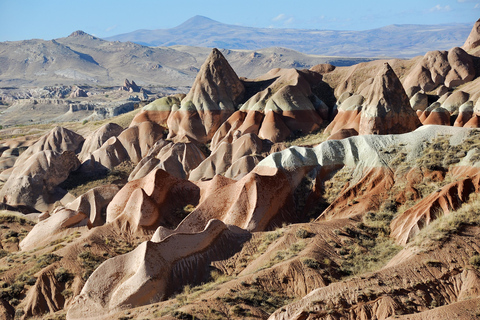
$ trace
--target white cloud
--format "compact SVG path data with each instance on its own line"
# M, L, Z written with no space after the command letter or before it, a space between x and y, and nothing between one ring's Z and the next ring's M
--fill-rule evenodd
M282 13L283 14L280 14L271 20L274 21L280 21L285 19L286 17L286 15Z
M437 12L441 11L443 12L447 12L452 10L450 6L450 5L443 6L439 4L430 9L430 12Z
M480 3L477 3L474 7L474 9L480 9Z
M110 27L109 27L104 31L109 32L117 28L117 25L115 25Z

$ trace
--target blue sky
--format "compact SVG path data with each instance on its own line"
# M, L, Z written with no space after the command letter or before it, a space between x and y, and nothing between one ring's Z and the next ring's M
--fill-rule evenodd
M170 1L136 0L84 0L80 1L64 0L0 0L0 41L12 41L36 38L48 40L67 36L75 30L81 30L99 37L106 37L141 29L158 29L175 27L195 15L201 15L225 23L256 27L326 29L335 30L367 30L391 24L431 24L454 23L474 23L480 16L480 0L412 0L390 1L364 0L358 1L328 0L246 0L233 2L225 0L176 0Z

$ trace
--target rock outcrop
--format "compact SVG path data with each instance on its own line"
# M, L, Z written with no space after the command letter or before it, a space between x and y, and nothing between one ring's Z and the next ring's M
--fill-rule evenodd
M98 149L91 153L90 159L83 162L81 170L87 172L93 170L112 169L119 164L125 161L129 160L136 164L140 162L142 158L146 156L151 148L156 142L164 137L164 128L153 122L146 121L122 131L118 137L112 136Z
M335 118L326 129L325 132L335 135L338 131L341 137L345 137L348 129L349 134L353 134L357 133L361 135L372 134L396 134L409 132L415 130L420 124L418 117L410 105L409 100L401 83L389 64L385 63L381 70L379 70L373 81L362 89L364 96L359 94L350 96L343 101L338 108L338 112ZM344 130L341 134L339 130Z
M0 197L4 203L14 207L25 207L31 210L45 211L50 210L52 205L57 201L70 202L71 198L63 199L66 195L66 191L56 188L60 183L67 179L70 172L78 168L80 164L75 154L71 151L66 151L62 153L49 150L44 150L31 155L28 159L16 165L13 169L8 179L3 187L0 191Z
M479 50L480 44L480 18L474 25L470 34L462 47L464 50L475 56L479 57L480 55L480 48Z
M193 142L185 143L181 142L175 143L170 141L158 140L149 152L139 163L131 174L128 180L132 180L144 177L153 170L158 169L162 169L168 172L172 175L178 178L188 179L191 172L201 164L206 158L202 151Z
M216 131L221 125L236 109L243 97L245 89L238 77L225 58L218 49L213 49L211 53L202 66L191 89L185 98L181 101L181 105L179 109L173 107L167 123L170 130L168 138L176 140L189 139L204 143L211 140Z
M140 92L140 87L138 87L136 83L132 80L132 82L131 82L127 79L125 79L124 84L119 90L121 90L131 92Z
M32 155L41 151L48 150L57 152L72 151L76 153L80 152L81 149L84 142L84 138L80 135L68 129L57 126L53 129L47 134L42 137L35 143L28 148L21 154L17 160L19 164L27 160Z
M426 53L423 59L419 60L406 77L403 82L406 88L417 86L426 92L431 91L442 85L452 88L468 82L474 79L476 74L473 62L472 57L461 48L456 47L448 51L432 51Z
M75 90L74 89L70 95L70 98L89 97L88 96L87 92L82 89L78 87Z
M130 125L131 126L137 125L141 122L147 121L151 121L163 126L167 126L167 120L172 110L178 110L181 104L181 100L186 96L183 94L172 95L174 96L163 97L158 99L154 101L143 107L142 111L135 116Z
M230 143L225 141L218 145L211 155L200 164L191 174L189 179L193 181L206 180L212 179L216 174L225 174L227 178L239 179L248 174L259 161L263 158L262 154L267 153L272 145L267 140L263 140L253 133L249 133L241 136ZM230 173L226 174L227 170Z
M71 319L83 319L106 314L126 306L139 306L154 302L162 301L174 293L179 291L183 284L190 283L199 284L209 279L211 261L219 260L239 250L242 243L249 239L249 233L232 226L228 226L217 220L210 220L200 232L187 234L175 234L159 242L148 241L143 243L130 253L108 260L93 273L70 308L67 317Z
M100 148L109 138L118 136L123 130L123 128L117 124L113 123L107 123L93 132L88 136L86 138L81 151L79 155L78 154L79 160L83 162L89 158L91 153Z

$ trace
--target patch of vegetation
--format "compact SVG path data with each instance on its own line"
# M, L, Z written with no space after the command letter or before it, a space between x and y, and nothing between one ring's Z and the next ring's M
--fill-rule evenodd
M345 243L347 244L339 249L339 253L344 259L341 264L341 270L347 276L352 276L376 270L384 265L401 250L401 247L395 244L393 240L389 237L390 233L390 223L394 217L395 213L384 208L376 213L369 212L365 214L363 222L359 223L356 228L348 226L343 229L343 233L349 236L351 240Z
M304 241L296 241L298 242L292 244L289 249L285 250L281 250L277 251L273 257L263 266L258 270L269 268L281 262L289 259L298 255L298 253L302 251L305 247L306 245Z
M174 318L184 320L194 320L199 319L193 315L181 311L175 310L177 311L172 312L172 314L171 314Z
M320 262L314 259L308 258L304 258L303 260L302 258L302 263L308 268L314 269L316 270L321 269L322 265Z
M300 132L298 132L292 135L285 143L286 147L296 146L305 147L312 147L317 145L327 140L327 139L329 135L325 134L323 130L318 131L307 134L303 134Z
M64 268L62 267L61 267L55 270L55 277L57 280L58 281L62 283L65 283L73 279L74 277L74 275Z
M215 270L210 273L210 281L204 284L198 286L192 287L189 285L184 286L183 292L175 296L177 303L165 308L160 312L154 315L158 317L162 317L168 314L173 314L177 309L182 307L191 303L202 294L209 291L214 290L220 285L232 279L233 278L220 272Z
M480 150L480 131L473 129L463 142L456 145L451 145L450 142L451 135L440 135L432 140L431 142L427 141L425 142L423 155L417 159L416 162L419 166L423 166L430 170L441 170L442 168L446 168L459 162L467 155L467 152L473 149Z
M104 171L103 173L88 174L77 172L72 172L67 179L61 184L59 186L77 197L83 194L93 188L104 185L111 184L116 184L123 187L128 181L128 177L136 166L130 161L124 161L113 169Z
M139 243L131 242L125 240L121 238L107 237L105 237L104 240L105 245L107 245L114 249L115 253L115 255L119 255L127 253L131 251L137 247ZM110 255L107 257L111 257Z
M21 225L27 225L34 226L35 224L36 223L26 218L21 216L20 214L6 211L2 211L4 212L0 212L0 223L17 223Z
M341 191L345 186L353 177L354 168L345 166L337 171L334 176L330 179L324 182L324 192L323 197L326 202L330 204L337 198Z
M469 263L478 270L480 270L480 255L476 254L474 255L469 259Z
M84 271L82 275L82 279L86 281L94 271L105 259L104 257L96 255L89 251L83 251L85 252L81 252L78 256L78 260L80 261L81 265L84 269Z
M189 204L184 207L176 210L174 213L174 215L178 218L182 220L189 214L193 211L195 210L195 206L193 204Z
M269 314L273 313L277 309L293 301L293 298L286 295L280 292L277 292L273 290L267 290L259 285L255 284L247 290L243 290L231 292L231 294L220 298L220 300L227 304L232 306L245 305L257 308Z
M310 232L303 228L299 228L296 232L296 237L303 239L312 237L314 234Z
M472 194L468 202L464 203L459 209L446 215L438 215L439 217L424 228L416 235L413 243L414 245L427 248L438 244L448 240L449 236L453 234L456 234L464 227L468 225L480 226L480 198L477 194Z

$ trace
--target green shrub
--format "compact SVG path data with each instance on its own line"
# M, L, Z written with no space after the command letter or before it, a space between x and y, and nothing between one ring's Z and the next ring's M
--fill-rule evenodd
M480 270L480 255L476 254L471 257L469 261L471 265Z
M73 276L69 271L62 267L61 267L56 270L55 271L55 277L57 280L58 281L63 283L67 282L72 279L73 279Z
M321 264L316 260L310 258L306 258L302 260L302 263L307 267L313 269L321 269Z

